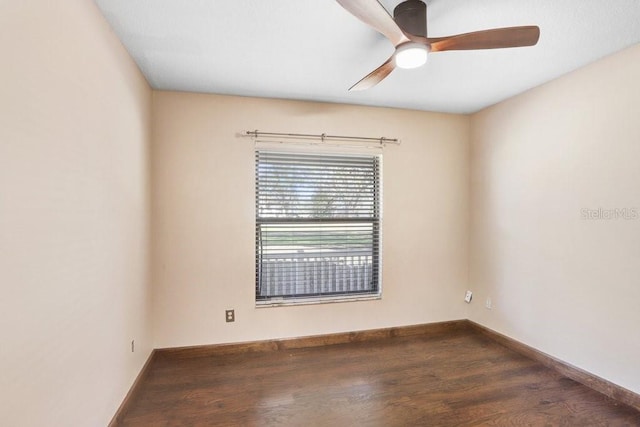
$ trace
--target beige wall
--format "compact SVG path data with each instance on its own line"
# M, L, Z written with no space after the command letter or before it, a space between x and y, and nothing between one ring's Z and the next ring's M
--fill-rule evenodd
M640 393L640 334L637 329L640 322L640 218L614 220L584 220L582 209L615 208L640 209L640 46L636 46L477 114L472 119L471 227L472 231L470 286L477 296L468 313L471 319L632 390ZM483 308L486 297L493 298L493 310Z
M0 3L0 187L0 409L0 423L4 426L103 426L108 423L149 354L151 349L147 282L148 188L147 146L149 138L150 89L94 5L87 0L37 1L4 1ZM130 353L130 340L136 339L136 353Z
M267 339L359 330L464 318L466 314L462 296L467 282L468 158L469 117L378 108L164 92L154 92L153 111L152 181L154 305L154 341L156 347L179 346ZM397 137L402 139L402 146L389 146L384 150L383 189L384 212L383 227L383 300L292 307L254 308L254 146L250 139L237 138L236 133L257 128L264 131L315 133ZM224 323L224 309L236 309L236 323Z

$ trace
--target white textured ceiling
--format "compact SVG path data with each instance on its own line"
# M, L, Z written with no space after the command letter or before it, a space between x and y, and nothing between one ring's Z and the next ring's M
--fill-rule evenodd
M375 88L361 92L348 92L348 88L386 60L394 51L389 41L347 12L333 0L95 0L106 18L150 83L155 89L321 101L461 113L471 113L527 90L617 51L640 42L640 0L428 0L428 36L435 37L506 26L539 25L541 36L537 46L511 49L433 53L424 67L412 70L397 69ZM400 0L381 0L390 13Z

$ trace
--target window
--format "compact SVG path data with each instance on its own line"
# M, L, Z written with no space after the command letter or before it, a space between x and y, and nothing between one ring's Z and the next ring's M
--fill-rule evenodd
M377 155L340 155L288 153L258 150L256 156L256 303L305 302L321 299L360 297L380 294L380 194L381 158Z

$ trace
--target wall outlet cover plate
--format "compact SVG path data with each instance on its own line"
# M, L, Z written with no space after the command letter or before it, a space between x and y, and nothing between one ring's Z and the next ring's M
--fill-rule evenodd
M472 291L466 291L465 297L464 299L466 303L470 303L472 299Z

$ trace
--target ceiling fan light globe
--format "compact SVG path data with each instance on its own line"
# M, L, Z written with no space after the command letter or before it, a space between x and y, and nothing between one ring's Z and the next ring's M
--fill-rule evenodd
M398 46L395 53L395 63L397 67L405 69L417 68L423 65L427 62L428 50L426 46L421 43L408 43Z

